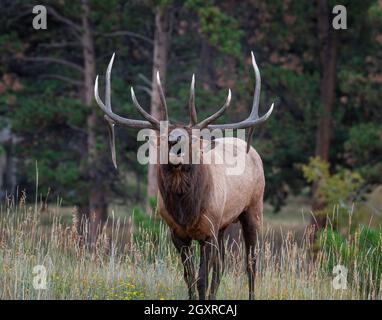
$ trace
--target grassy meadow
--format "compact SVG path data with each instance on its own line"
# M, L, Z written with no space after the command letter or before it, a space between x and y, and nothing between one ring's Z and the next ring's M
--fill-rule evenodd
M90 250L83 244L87 242L77 232L78 222L72 209L51 205L44 209L40 204L28 205L23 197L16 203L12 201L2 204L0 218L0 299L123 299L127 300L144 299L188 299L181 264L167 233L167 228L159 221L149 218L136 209L128 214L118 207L113 212L94 249ZM382 254L381 250L382 236L378 232L374 246L365 248L365 241L371 242L369 238L362 237L362 227L356 227L355 236L349 235L343 243L338 244L338 236L329 230L323 231L321 235L321 245L311 245L308 240L311 234L309 227L295 230L265 216L264 231L258 246L258 268L256 290L256 299L381 299L381 276ZM239 250L227 249L227 267L218 292L217 299L247 299L247 280L240 246ZM333 279L332 268L337 263L346 265L349 270L347 290L334 290L332 283ZM33 289L33 267L42 264L46 269L46 289L40 290ZM296 220L302 213L294 215Z

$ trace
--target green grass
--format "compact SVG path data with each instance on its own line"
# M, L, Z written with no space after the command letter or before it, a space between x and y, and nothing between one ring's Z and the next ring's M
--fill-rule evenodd
M17 205L2 206L0 216L0 299L187 299L187 292L183 277L183 271L178 256L169 240L167 229L161 222L154 221L135 209L131 219L127 224L119 218L110 219L108 226L99 238L95 249L91 251L84 245L75 228L62 221L62 210L59 206L51 207L45 212L40 212L37 206L29 206L22 201ZM339 255L333 255L333 247L325 247L315 252L315 260L309 241L296 241L293 232L281 233L279 241L275 241L276 231L267 226L258 247L258 268L256 286L256 299L381 299L380 285L380 275L363 269L351 274L347 290L335 290L332 285L333 277L331 267L337 263L350 263L349 270L359 270L353 266L368 257L353 255L352 260L346 261ZM246 299L248 286L241 252L227 252L227 270L224 275L218 293L217 299ZM43 265L47 271L47 290L37 290L33 288L33 268L37 265ZM349 241L346 245L355 252L361 252L360 241ZM381 263L381 252L375 250L373 263ZM136 236L130 237L123 236L131 231ZM364 282L373 283L371 287L362 286ZM378 244L379 238L372 237ZM309 228L305 235L309 238Z

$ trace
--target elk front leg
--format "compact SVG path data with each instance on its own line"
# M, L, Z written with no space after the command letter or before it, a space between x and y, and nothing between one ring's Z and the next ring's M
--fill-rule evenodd
M190 300L196 300L195 279L195 272L193 260L193 255L191 245L191 239L187 238L188 239L183 239L172 233L172 240L177 250L181 254L181 259L184 269L184 278L188 288L188 294Z

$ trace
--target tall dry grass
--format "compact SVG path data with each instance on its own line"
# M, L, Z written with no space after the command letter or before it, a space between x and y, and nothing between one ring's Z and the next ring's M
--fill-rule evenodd
M41 212L38 205L32 206L27 205L23 196L17 205L11 201L2 205L0 211L0 299L187 299L187 291L179 258L168 238L166 226L161 225L159 233L154 235L139 226L132 227L131 222L111 218L93 250L86 247L84 239L79 236L76 218L71 226L62 222L60 205L49 207L47 212ZM358 285L362 280L375 281L364 274L353 274L345 290L335 290L332 284L333 276L328 268L329 254L325 251L313 250L309 241L297 242L291 232L282 235L281 243L274 241L276 231L269 229L264 231L258 246L258 268L256 286L256 299L381 299L380 283L374 283L372 291ZM246 299L248 289L241 247L239 251L227 250L227 268L217 295L217 299ZM33 267L41 264L47 269L47 289L37 291L33 286ZM131 230L140 237L125 237ZM310 238L309 229L306 229L305 240ZM355 251L358 244L353 243Z

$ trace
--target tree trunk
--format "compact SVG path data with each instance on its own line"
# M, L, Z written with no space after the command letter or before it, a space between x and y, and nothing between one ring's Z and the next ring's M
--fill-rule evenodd
M10 195L14 195L15 190L17 181L16 180L17 171L16 166L15 148L17 142L17 138L12 130L12 128L9 119L0 119L1 121L5 121L5 127L0 130L0 195L0 201L6 194Z
M87 0L82 0L82 25L83 29L82 38L83 55L84 63L84 85L83 100L85 105L90 108L90 112L86 120L87 141L87 176L89 180L88 195L88 200L90 241L93 245L97 238L98 231L102 229L102 224L107 220L107 204L105 194L105 190L102 178L97 167L100 161L100 156L96 144L97 115L96 108L91 108L93 104L93 90L95 75L96 61L93 37L90 21L90 7Z
M158 119L162 119L160 95L157 87L156 74L159 69L162 85L165 88L165 82L167 66L167 59L169 44L169 36L170 14L168 8L162 6L156 8L155 23L154 48L153 60L152 83L151 109L150 111L153 116ZM152 198L156 198L158 189L157 178L157 165L148 165L147 192L148 199ZM149 205L148 208L150 210Z
M331 24L331 16L328 5L327 0L318 0L318 34L320 42L320 59L321 65L320 96L321 112L316 134L316 147L315 154L324 161L329 162L329 157L330 144L332 121L332 112L335 99L336 66L337 62L337 36L334 29ZM323 209L324 204L319 200L317 190L317 185L313 185L313 202L312 204L313 210L319 210ZM324 227L326 223L326 217L319 217L315 223L318 228Z

